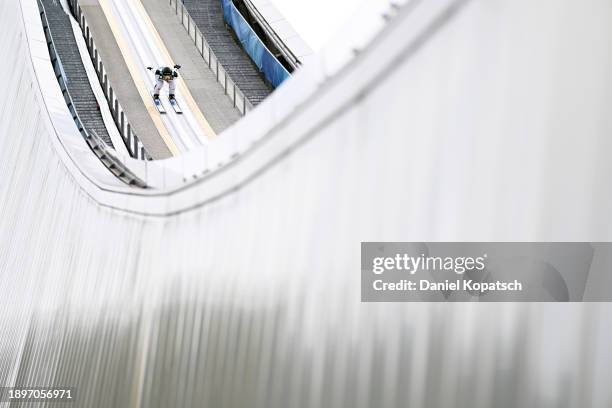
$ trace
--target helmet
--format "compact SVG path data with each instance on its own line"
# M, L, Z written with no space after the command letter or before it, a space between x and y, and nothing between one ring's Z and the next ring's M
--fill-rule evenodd
M164 67L161 72L163 79L169 80L172 79L173 73L172 69L168 67Z

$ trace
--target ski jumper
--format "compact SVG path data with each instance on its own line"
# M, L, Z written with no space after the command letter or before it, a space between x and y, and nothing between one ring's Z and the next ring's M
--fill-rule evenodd
M174 70L167 67L159 67L155 72L156 83L154 87L154 96L158 96L161 89L163 88L164 82L168 82L169 90L169 95L174 96L176 85L174 79L178 77L178 73Z

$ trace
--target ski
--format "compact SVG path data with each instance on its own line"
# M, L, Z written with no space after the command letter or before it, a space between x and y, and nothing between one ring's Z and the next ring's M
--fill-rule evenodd
M176 99L169 99L169 101L174 110L177 114L181 114L183 113Z
M156 107L160 114L165 114L166 112L166 111L161 101L161 99L157 98L153 98L154 103Z

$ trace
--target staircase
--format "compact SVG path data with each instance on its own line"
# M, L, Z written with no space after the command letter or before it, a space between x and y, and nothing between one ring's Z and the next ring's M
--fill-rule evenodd
M59 1L55 0L41 0L45 10L50 33L66 77L66 85L76 110L86 130L94 130L97 134L108 146L113 147L112 142L105 125L96 99L89 82L74 35L69 17L64 11Z
M198 28L203 34L219 62L228 73L231 78L254 107L271 93L272 89L264 80L257 67L242 48L225 25L221 0L183 0L185 7L195 22Z

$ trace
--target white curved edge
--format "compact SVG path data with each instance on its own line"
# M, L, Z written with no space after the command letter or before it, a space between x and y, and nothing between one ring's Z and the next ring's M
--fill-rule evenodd
M123 189L125 185L111 174L93 154L77 129L66 105L53 71L36 0L20 0L25 38L29 51L30 69L33 77L38 84L36 97L40 102L40 106L46 108L48 115L43 115L48 128L52 129L57 138L53 140L57 153L70 172L82 183L87 179L83 168L87 169L88 176L95 179L99 183L108 187ZM75 163L78 158L80 166Z

